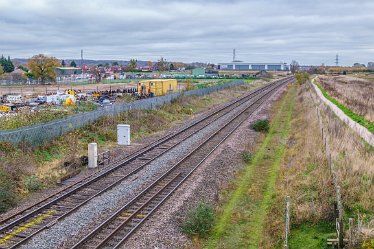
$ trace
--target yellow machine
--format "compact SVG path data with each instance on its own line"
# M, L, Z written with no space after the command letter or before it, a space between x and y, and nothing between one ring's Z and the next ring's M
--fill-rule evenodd
M73 106L77 105L76 104L74 99L72 98L67 98L63 104L64 107Z
M17 110L17 107L15 105L7 104L3 104L5 105L0 105L0 112L4 112L7 113L12 112Z
M176 91L178 86L177 81L176 79L155 79L153 80L148 80L140 81L138 84L138 95L141 96L161 96Z
M69 89L65 91L65 94L70 95L76 96L75 95L75 91L71 89Z

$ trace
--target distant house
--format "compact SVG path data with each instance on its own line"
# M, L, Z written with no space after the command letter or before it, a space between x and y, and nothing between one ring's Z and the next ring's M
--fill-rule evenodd
M373 70L374 68L374 62L368 62L368 64L367 68Z
M192 75L196 77L199 76L205 76L206 72L205 73L205 68L195 68L193 69L192 70Z
M68 76L76 74L82 74L82 72L81 68L71 67L57 67L55 69L58 77L59 76Z

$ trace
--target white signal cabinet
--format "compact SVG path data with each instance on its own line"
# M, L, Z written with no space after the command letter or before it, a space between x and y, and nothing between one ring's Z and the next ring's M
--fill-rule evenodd
M124 124L118 124L117 127L117 136L118 144L121 145L130 145L130 125Z

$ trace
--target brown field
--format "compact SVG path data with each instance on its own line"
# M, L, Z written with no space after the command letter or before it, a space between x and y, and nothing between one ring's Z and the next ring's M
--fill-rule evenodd
M368 120L374 122L374 80L370 80L349 76L320 76L321 81L322 85L329 93L333 97L356 113L364 117Z

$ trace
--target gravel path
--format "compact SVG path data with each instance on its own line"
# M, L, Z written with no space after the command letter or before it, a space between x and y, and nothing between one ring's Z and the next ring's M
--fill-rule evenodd
M137 194L144 187L146 183L153 179L155 175L166 171L173 163L191 150L193 145L199 142L206 136L219 128L227 119L236 113L231 113L219 119L215 122L192 136L190 138L155 160L138 173L129 178L103 195L96 197L81 208L62 221L50 228L37 235L22 248L61 248L69 245L73 242L72 237L81 238L83 234L86 234L91 230L84 227L100 223L105 218L109 216L112 211L125 203Z
M273 102L277 100L286 88L284 88L276 93L253 114L240 126L238 130L215 151L168 200L164 204L122 247L127 249L132 248L136 249L147 248L156 248L160 249L167 248L193 248L191 241L180 231L179 226L189 210L201 201L215 204L221 201L220 191L226 187L243 166L241 157L241 153L246 150L251 150L259 134L250 129L250 125L254 120L267 118Z

